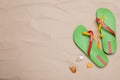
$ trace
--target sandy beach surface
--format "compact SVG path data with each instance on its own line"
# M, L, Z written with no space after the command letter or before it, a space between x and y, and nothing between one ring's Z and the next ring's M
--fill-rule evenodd
M120 0L0 0L0 80L119 80L120 78L120 49L119 51L120 45L120 34L119 36L120 28ZM114 14L115 14L117 23L116 22L117 36L117 50L115 54L113 55L107 55L109 59L109 62L107 66L103 68L99 68L93 64L93 68L87 68L86 65L88 62L92 63L84 53L78 48L76 46L73 41L73 32L76 27L81 24L85 26L88 29L93 30L96 35L98 36L97 29L97 25L95 20L96 18L96 10L102 7L110 9ZM76 69L76 73L72 73L70 70L70 65L75 65L77 70ZM76 61L77 59L81 54L85 58L81 61Z

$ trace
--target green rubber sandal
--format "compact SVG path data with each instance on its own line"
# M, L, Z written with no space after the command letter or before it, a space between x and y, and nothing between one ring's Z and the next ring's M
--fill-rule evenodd
M114 54L116 51L117 47L116 32L116 20L114 14L109 10L105 8L101 8L97 10L96 15L97 16L96 20L99 26L98 27L98 31L101 37L103 37L102 40L103 49L106 54Z
M94 33L92 31L88 31L83 25L80 25L74 30L73 39L75 43L78 47L79 48L87 55L85 56L88 56L90 60L92 60L97 66L102 68L103 67L108 63L108 59L106 55L105 55L103 51L102 51L98 48L95 40L94 39ZM86 32L87 36L83 34L85 34Z

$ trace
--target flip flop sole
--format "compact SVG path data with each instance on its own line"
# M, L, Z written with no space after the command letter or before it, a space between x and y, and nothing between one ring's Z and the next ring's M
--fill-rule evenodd
M90 55L90 58L88 55L88 49L90 38L89 36L86 36L81 33L83 32L87 32L88 30L82 25L80 25L74 30L73 39L75 43L78 47L79 48L94 62L98 67L104 67L108 62L108 58L107 57L103 52L102 50L101 52L101 50L97 48L97 45L95 41L93 39L92 47Z
M109 32L105 29L103 28L105 27L102 27L101 32L104 36L104 38L102 40L103 50L104 50L106 54L114 54L116 52L117 46L117 42L116 37ZM101 8L97 10L96 14L97 18L101 19L102 15L103 16L105 17L104 22L104 23L110 27L115 33L116 31L116 20L114 14L109 10L105 8Z

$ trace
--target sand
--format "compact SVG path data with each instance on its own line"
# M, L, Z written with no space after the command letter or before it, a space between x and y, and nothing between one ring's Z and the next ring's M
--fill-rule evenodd
M120 34L119 36L120 24L120 1L118 0L0 0L0 80L119 80L120 78L119 74L120 72L120 63L119 65L120 57L120 51L119 49L120 45L119 40L120 42ZM87 63L92 63L84 54L81 50L77 48L73 41L73 32L76 27L80 24L84 25L88 29L93 30L98 37L97 29L97 25L95 20L96 16L96 9L103 7L110 9L115 14L117 23L117 39L118 43L117 44L117 49L118 47L116 54L109 56L108 55L109 61L109 62L107 66L101 69L94 65L94 67L89 69L86 66ZM77 69L76 73L72 73L70 70L70 66L73 66L71 65L75 65ZM84 59L81 61L76 61L80 55L84 55Z

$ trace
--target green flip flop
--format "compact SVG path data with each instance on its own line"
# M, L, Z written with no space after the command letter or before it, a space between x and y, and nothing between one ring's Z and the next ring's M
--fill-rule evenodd
M106 55L105 56L104 52L99 49L98 50L97 44L94 38L94 33L92 31L88 31L83 25L80 25L74 30L73 39L75 43L78 47L79 48L87 55L85 56L88 56L90 60L91 60L99 67L103 67L108 63L108 59ZM86 32L87 35L85 35Z
M96 20L98 24L98 31L101 37L102 37L102 41L103 49L106 54L114 54L116 51L117 47L116 32L116 20L114 14L109 10L105 8L101 8L97 10L96 15L97 16Z

